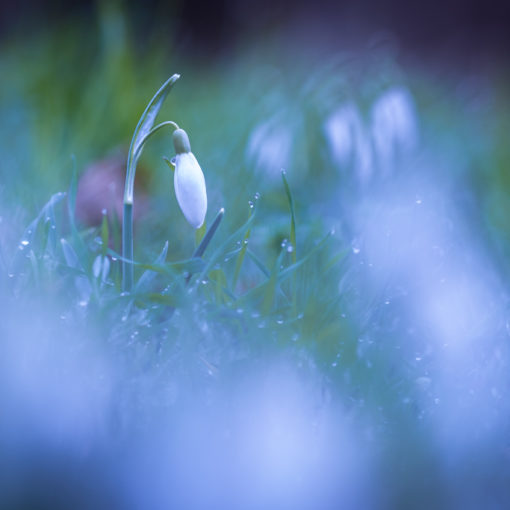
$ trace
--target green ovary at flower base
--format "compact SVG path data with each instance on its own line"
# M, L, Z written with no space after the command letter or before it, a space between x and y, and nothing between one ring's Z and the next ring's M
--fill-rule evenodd
M173 134L173 141L176 154L175 160L174 187L178 203L185 217L192 227L196 229L200 228L204 222L207 209L207 198L205 181L203 173L198 162L190 149L189 139L187 133L181 129L176 129Z

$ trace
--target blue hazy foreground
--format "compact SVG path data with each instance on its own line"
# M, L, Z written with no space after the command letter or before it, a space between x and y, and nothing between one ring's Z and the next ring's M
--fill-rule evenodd
M508 276L509 269L508 86L498 73L438 77L414 66L400 67L393 53L381 46L359 53L336 53L320 59L269 48L211 65L171 56L156 40L149 41L144 58L133 49L119 18L110 13L95 28L76 26L72 35L62 28L1 46L0 171L0 495L2 508L242 509L435 508L506 508L510 503ZM180 211L174 195L172 171L161 159L174 157L169 133L155 134L139 162L134 213L135 283L132 293L121 292L121 207L127 146L142 110L163 81L175 71L182 75L160 112L160 121L172 119L188 131L207 182L209 226L222 207L224 218L202 258L192 258L196 235Z

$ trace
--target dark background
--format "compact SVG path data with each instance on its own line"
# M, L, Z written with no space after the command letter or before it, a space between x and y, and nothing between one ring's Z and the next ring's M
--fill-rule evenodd
M306 44L334 45L340 42L363 43L371 35L386 31L391 34L407 52L437 58L446 58L452 61L479 58L505 60L510 53L510 1L455 0L433 3L425 1L391 0L369 1L322 0L314 2L279 0L247 0L243 1L225 0L211 2L202 0L170 1L150 0L140 3L130 1L119 3L136 23L135 35L141 38L166 25L171 39L178 42L187 51L200 53L207 56L230 50L240 40L261 39L275 32L288 33ZM5 0L1 3L0 18L0 33L4 36L24 30L37 30L58 21L65 21L71 18L94 19L97 6L95 2L55 0L46 3L33 0Z

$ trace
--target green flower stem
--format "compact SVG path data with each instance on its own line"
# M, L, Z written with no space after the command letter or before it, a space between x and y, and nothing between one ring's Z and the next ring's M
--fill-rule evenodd
M133 239L133 212L134 190L134 182L137 163L145 144L151 136L167 125L175 130L180 128L174 121L166 121L152 128L139 142L133 155L131 150L128 157L126 179L124 195L123 216L122 241L122 248L123 258L132 261L134 256ZM128 292L132 289L134 282L134 269L133 265L123 260L123 291Z
M162 123L155 127L153 127L156 117L164 101L175 82L179 79L180 75L176 74L169 78L155 94L147 106L140 119L135 129L128 154L127 166L124 197L123 218L122 239L122 251L123 258L122 267L123 281L122 286L124 292L130 292L133 286L134 281L133 252L133 218L134 184L137 163L146 142L152 135L164 126L170 126L178 130L178 125L170 121Z

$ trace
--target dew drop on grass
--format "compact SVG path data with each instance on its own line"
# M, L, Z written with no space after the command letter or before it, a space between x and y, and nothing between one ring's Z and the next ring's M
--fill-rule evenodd
M332 363L331 362L331 366L334 367L332 368L337 367L338 363L336 361Z
M176 164L176 158L175 156L170 159L170 162L175 168Z
M248 202L250 209L253 209L254 205L254 204L251 200Z
M288 245L287 248L287 252L289 253L293 252L293 247L292 245Z
M260 194L259 192L256 192L254 196L255 201L256 200L259 200L261 195Z
M283 319L280 318L276 320L276 323L280 325L284 323Z
M82 307L86 307L88 303L88 301L84 300L80 300L78 303L79 306Z
M245 311L241 308L238 308L236 311L237 314L241 314Z

